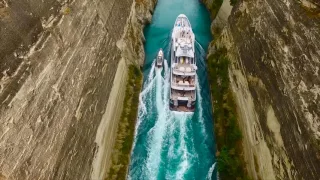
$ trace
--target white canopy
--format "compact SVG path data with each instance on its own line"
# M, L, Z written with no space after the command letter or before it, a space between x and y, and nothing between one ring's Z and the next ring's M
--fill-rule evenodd
M183 56L188 57L194 58L194 53L192 47L191 47L187 44L184 45L186 46L178 46L176 53L176 56L179 57Z

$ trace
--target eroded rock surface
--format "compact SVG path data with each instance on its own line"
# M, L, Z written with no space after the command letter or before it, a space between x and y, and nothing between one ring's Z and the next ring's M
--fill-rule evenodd
M97 129L102 121L112 121L112 132L116 132L118 114L106 119L102 118L110 99L110 95L117 69L125 71L126 65L117 68L123 52L117 47L117 42L126 34L124 29L132 12L133 0L81 0L75 1L65 0L33 0L29 1L15 0L0 0L0 124L0 177L4 179L91 179L93 160L99 148L96 142ZM139 14L141 20L150 18L155 1L140 1L138 11L145 12ZM141 33L144 22L140 22L139 26L134 26L133 31L140 36L134 36L136 42L128 42L122 43L143 50ZM127 63L133 62L142 63L141 57L135 53L131 55L137 58L132 60L125 57ZM113 102L116 107L122 108L122 99L117 96ZM114 133L109 133L110 142L104 147L111 151ZM119 90L119 96L124 93L124 82L120 86L116 86ZM118 81L123 82L124 75ZM108 160L108 156L103 157Z
M245 158L248 165L249 174L255 179L320 179L320 78L319 74L320 62L320 17L318 13L317 1L313 1L313 5L306 8L304 3L312 3L312 1L302 2L291 0L258 0L254 1L244 0L238 2L232 11L220 36L215 43L217 47L225 46L228 50L228 56L231 61L231 66L229 72L232 87L238 107L241 125L244 138ZM211 47L212 52L215 47Z

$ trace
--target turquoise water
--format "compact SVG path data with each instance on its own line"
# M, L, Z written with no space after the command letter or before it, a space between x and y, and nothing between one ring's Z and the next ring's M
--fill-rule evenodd
M212 179L216 179L215 160L215 151L210 97L205 65L206 48L212 39L210 32L210 19L209 14L203 5L197 0L159 0L153 16L152 23L146 27L144 32L146 40L145 48L146 58L144 68L144 86L140 96L139 111L135 139L131 156L131 161L128 178L134 180L139 179L143 180L164 179L172 180L179 179L193 180ZM165 53L166 59L169 59L169 53L171 31L176 18L180 14L186 14L190 21L198 43L196 45L196 52L198 71L197 107L194 114L173 113L169 109L169 88L170 62L166 62L162 71L154 68L153 62L159 48L163 48Z

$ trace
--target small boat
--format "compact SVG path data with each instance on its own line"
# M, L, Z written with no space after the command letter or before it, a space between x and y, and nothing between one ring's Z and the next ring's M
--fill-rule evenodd
M160 47L160 49L157 56L156 61L156 66L157 68L161 68L163 66L164 56L163 51Z
M197 74L196 73L197 68L196 64L195 51L195 36L192 30L191 24L188 19L184 14L180 14L177 18L172 32L171 55L171 75L170 80L170 111L189 112L194 112L196 103Z

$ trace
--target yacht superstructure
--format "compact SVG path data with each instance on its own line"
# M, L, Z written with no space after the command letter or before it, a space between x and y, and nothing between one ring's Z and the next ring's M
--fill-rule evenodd
M192 30L191 24L188 19L184 14L180 14L176 19L172 34L171 59L171 66L170 103L170 109L174 111L189 112L193 112L195 108L196 98L196 82L197 78L196 71L197 69L195 57L195 36Z

